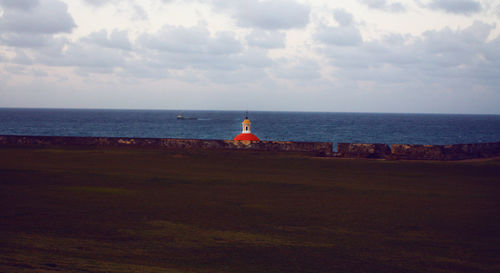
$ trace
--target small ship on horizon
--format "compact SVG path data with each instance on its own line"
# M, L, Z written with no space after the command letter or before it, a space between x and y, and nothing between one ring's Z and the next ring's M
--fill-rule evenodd
M184 116L179 114L178 116L177 114L177 119L180 120L196 120L199 118L195 117L184 117Z

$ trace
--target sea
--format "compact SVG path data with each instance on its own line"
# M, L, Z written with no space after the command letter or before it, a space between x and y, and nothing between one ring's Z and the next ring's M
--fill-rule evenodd
M437 145L467 143L500 142L500 115L438 114L362 113L301 112L249 111L248 116L252 123L251 131L262 140L285 141L328 142L404 144L432 144ZM94 109L36 109L0 108L0 135L70 136L117 137L210 139L231 139L241 132L241 123L245 117L245 111L201 111L179 110L116 110ZM177 115L195 118L181 120L177 119Z

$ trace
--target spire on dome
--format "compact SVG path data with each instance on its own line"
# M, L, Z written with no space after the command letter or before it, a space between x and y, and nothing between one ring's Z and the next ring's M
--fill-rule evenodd
M242 123L242 133L235 137L233 140L245 140L256 141L260 141L260 139L258 137L251 133L250 126L251 128L251 123L249 119L248 118L248 111L246 111L245 119Z

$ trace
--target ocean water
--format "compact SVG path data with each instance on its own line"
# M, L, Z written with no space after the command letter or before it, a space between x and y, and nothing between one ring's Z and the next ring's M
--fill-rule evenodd
M500 141L500 115L413 114L347 113L274 112L257 111L249 113L249 118L252 122L252 132L262 140L293 141L371 143L440 144L495 142ZM82 136L125 137L178 138L209 139L231 139L241 132L241 123L245 115L244 111L198 111L176 110L123 110L57 109L22 109L0 108L0 135ZM196 117L196 120L176 120L178 113L188 117Z

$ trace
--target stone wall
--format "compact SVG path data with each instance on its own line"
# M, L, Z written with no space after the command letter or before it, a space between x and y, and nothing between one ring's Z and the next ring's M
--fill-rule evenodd
M268 152L285 152L300 153L318 156L331 156L345 158L364 158L398 160L457 160L498 157L500 156L500 142L492 143L459 144L449 145L420 145L396 144L390 145L382 144L337 143L337 154L332 152L333 144L325 142L295 142L273 141L260 141L256 142L248 141L217 140L181 139L151 138L127 138L105 137L70 137L48 136L0 136L0 146L24 146L47 147L55 146L96 147L134 147L173 150L187 149L196 150L246 150Z
M390 147L386 144L364 144L342 143L338 143L336 157L351 158L371 158L397 160L459 160L496 157L500 156L500 142L494 143L457 144L449 145L421 145L399 144L394 144Z
M152 138L127 138L105 137L70 137L48 136L0 136L0 146L40 146L44 147L57 146L71 146L80 147L84 146L95 147L140 147L173 150L185 149L198 150L251 150L256 151L287 152L304 153L319 156L332 156L333 144L324 142L294 142L272 141L261 141L257 142L247 141L218 140L180 139Z
M346 158L370 158L385 159L391 154L391 150L387 144L369 144L347 143L338 143L336 156Z
M485 143L465 144L443 145L418 145L396 144L392 144L392 156L397 159L420 160L459 160L481 158L486 158L500 156L500 142L495 143Z

